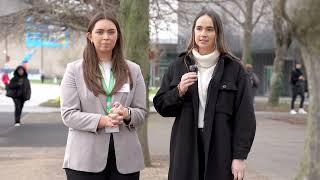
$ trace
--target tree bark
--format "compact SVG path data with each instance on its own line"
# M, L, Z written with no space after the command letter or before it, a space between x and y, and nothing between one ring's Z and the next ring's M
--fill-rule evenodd
M301 49L303 60L307 71L309 88L310 95L309 98L308 119L306 139L305 146L305 150L304 159L301 165L300 171L298 175L297 179L302 180L311 180L320 179L320 103L320 94L319 96L320 88L320 84L319 80L320 74L320 48L317 53L311 53L307 46L302 46Z
M279 105L279 98L281 91L282 85L281 87L283 74L284 58L285 54L287 50L287 47L283 46L278 46L280 47L276 47L275 52L276 56L274 60L272 71L271 84L271 89L270 94L268 98L268 103L273 106L275 106Z
M294 0L288 1L282 0L284 12L283 15L290 24L292 24L294 28L294 33L301 45L301 51L305 67L307 72L310 96L309 101L309 106L307 130L305 146L305 153L299 173L296 179L300 180L315 180L320 179L320 94L319 96L320 88L320 83L319 79L320 75L320 35L320 1L316 0L303 0L305 1Z
M127 58L135 62L140 65L145 80L146 86L146 90L147 94L146 98L148 113L149 111L149 103L148 98L149 94L148 90L149 78L149 19L149 0L120 0L120 16L122 27L123 32L125 40L125 45ZM139 130L139 136L143 151L145 160L146 167L151 165L151 161L148 143L148 132L147 130L148 124L147 118L143 126Z
M275 35L275 57L273 65L271 81L271 91L268 100L269 105L275 106L279 105L279 99L282 87L283 75L283 69L285 58L285 56L291 43L291 31L290 27L281 16L281 9L279 5L280 0L274 0L272 1L273 19L273 28Z
M243 43L242 56L242 60L244 63L245 64L252 64L253 62L252 56L251 54L252 50L251 52L252 36L252 30L248 29L245 29L244 27Z
M246 0L245 3L245 8L246 10L244 16L245 16L245 20L243 24L243 43L242 56L242 60L244 63L245 64L251 64L253 63L252 52L252 46L251 48L252 40L252 34L254 25L253 24L253 7L255 0Z

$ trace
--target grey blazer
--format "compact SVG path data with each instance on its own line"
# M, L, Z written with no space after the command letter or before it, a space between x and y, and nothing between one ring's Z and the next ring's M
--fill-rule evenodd
M107 161L109 147L110 133L106 133L104 129L97 129L98 123L101 116L105 114L106 100L106 95L95 96L86 86L83 75L82 59L68 64L63 78L61 84L61 114L63 122L69 128L65 154L63 168L69 168L75 170L89 172L100 172L105 168ZM120 173L125 174L139 171L144 168L144 160L141 145L138 138L136 127L140 125L144 122L146 114L146 93L144 80L139 66L131 61L127 61L128 66L133 80L133 88L128 92L117 92L112 97L112 102L119 102L123 105L129 107L131 111L131 121L129 125L120 125L118 133L113 133L115 151L117 168Z

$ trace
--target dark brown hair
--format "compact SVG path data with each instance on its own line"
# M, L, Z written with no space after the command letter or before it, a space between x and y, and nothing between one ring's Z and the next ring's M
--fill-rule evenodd
M131 77L129 71L129 69L124 57L123 39L121 30L119 24L114 15L105 12L103 13L98 13L94 16L92 18L89 23L87 31L88 33L92 33L92 29L93 30L96 23L100 20L106 19L114 23L116 27L118 36L115 46L112 51L112 71L115 78L115 85L110 95L112 95L119 90L128 79L131 81ZM102 77L99 67L99 60L93 43L87 38L87 44L84 50L83 55L83 70L84 78L87 88L96 96L99 94L104 94L106 93L103 88L100 80Z
M222 54L228 54L232 56L233 56L230 50L225 41L224 36L223 25L221 20L219 16L216 12L212 10L208 10L204 9L198 14L194 20L193 24L192 29L191 37L189 43L187 47L187 55L189 55L192 51L193 48L198 48L195 42L195 33L194 31L197 20L201 17L205 15L208 15L211 19L213 23L214 29L216 34L216 38L215 42L216 42L215 46L218 51Z

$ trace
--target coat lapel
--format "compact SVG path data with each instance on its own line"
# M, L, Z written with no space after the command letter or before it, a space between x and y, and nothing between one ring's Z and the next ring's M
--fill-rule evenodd
M213 77L210 82L209 84L207 101L206 104L206 108L204 118L204 129L205 127L204 132L205 140L204 144L205 158L205 167L207 167L207 163L209 150L209 147L211 140L212 131L213 125L215 118L214 116L215 112L215 108L217 100L218 93L220 81L222 77L224 70L224 59L220 57L216 68L214 72Z
M194 115L194 119L193 117L194 121L195 127L198 127L198 122L199 106L199 100L198 85L198 80L192 87L192 100Z
M102 94L100 94L99 93L98 98L102 106L105 113L107 114L106 109L106 104L107 106L106 99L106 95Z
M191 93L192 91L192 101L193 109L194 113L193 114L194 116L193 121L194 119L194 124L196 128L195 127L196 132L198 128L198 122L199 106L199 100L198 85L198 81L196 81L190 88ZM189 56L187 56L186 62L187 68L186 66L187 70L185 73L189 72L188 67L195 64L193 59Z
M123 103L125 102L121 102L121 101L123 94L124 93L118 92L116 93L112 96L112 104L116 102L118 102L122 104L123 106L124 104Z

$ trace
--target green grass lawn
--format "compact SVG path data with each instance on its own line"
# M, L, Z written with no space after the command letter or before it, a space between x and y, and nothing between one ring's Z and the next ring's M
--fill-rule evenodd
M50 99L47 101L40 104L40 106L49 107L60 107L60 97L59 96L54 99Z
M60 84L61 80L58 80L57 83L54 83L53 79L45 79L43 83L44 84ZM31 83L34 83L41 84L41 80L30 80Z
M60 107L60 97L56 97L55 99L51 99L47 101L40 104L40 106L53 107ZM149 100L152 101L152 100L159 88L151 87L149 89ZM41 83L40 81L36 81L35 83ZM53 80L51 83L53 84Z
M260 111L279 112L289 112L290 108L290 103L288 102L283 102L281 103L277 106L271 106L265 102L257 101L255 105L255 109L256 111ZM41 106L55 107L59 107L60 105L60 97L56 97L55 99L51 99L47 101L42 103ZM155 87L149 87L149 97L150 105L152 105L152 100L159 88ZM53 81L48 81L48 83L53 83ZM306 104L305 109L308 109L307 105ZM40 81L39 82L40 84Z
M149 87L149 95L153 97L159 89L159 87Z

